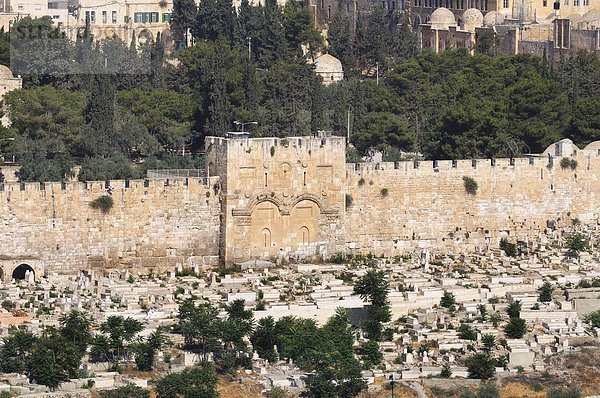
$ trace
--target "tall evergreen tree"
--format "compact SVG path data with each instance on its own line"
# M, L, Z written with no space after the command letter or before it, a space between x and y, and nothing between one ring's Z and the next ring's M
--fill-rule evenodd
M174 0L172 12L171 27L175 40L180 42L184 41L186 46L188 43L188 33L194 24L197 11L196 2L193 0Z
M95 76L87 108L85 112L85 120L87 125L84 131L82 140L85 152L89 155L109 156L114 149L112 143L112 138L114 134L114 113L115 91L111 75L104 74L100 74Z
M329 26L328 35L329 53L341 61L346 75L347 76L355 64L355 57L354 44L352 28L352 22L348 14L339 10Z

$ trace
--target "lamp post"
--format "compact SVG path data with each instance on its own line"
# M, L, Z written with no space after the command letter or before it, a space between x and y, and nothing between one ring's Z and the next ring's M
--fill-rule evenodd
M241 126L241 132L244 132L244 126L249 125L256 125L259 123L255 121L249 122L242 122L235 120L233 123L238 126Z

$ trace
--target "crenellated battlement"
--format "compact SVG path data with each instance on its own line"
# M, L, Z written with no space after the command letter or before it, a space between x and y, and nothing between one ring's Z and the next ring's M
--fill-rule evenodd
M83 268L122 268L166 270L181 266L214 266L219 259L227 265L255 258L277 260L330 257L334 252L367 253L390 256L425 249L459 253L496 247L501 237L533 244L554 225L569 225L575 218L588 228L600 226L600 141L579 149L569 140L562 140L549 146L545 153L518 158L360 163L346 163L346 140L342 137L247 138L236 135L232 138L210 137L206 139L206 177L182 177L84 182L0 183L0 258L37 259L36 270L46 267L54 272L69 272ZM113 198L113 206L105 211L91 207L90 202L107 193ZM472 187L468 190L465 177L470 177Z

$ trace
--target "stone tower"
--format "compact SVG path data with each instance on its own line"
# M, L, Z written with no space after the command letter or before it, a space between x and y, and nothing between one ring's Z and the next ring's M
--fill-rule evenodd
M343 249L344 242L342 229L345 197L345 139L341 137L324 137L310 136L282 138L249 138L242 135L228 138L206 137L206 159L207 171L210 176L219 176L221 185L215 188L222 200L220 255L227 266L251 258L275 260L329 256L334 252Z

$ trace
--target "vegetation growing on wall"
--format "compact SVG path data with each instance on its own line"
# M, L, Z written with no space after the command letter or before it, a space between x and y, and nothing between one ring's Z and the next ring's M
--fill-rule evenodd
M477 193L478 187L478 183L471 177L467 176L463 176L463 181L464 187L466 192L471 195L475 195Z
M114 201L112 197L108 195L102 195L89 203L90 207L94 209L98 209L100 210L105 214L107 214L112 208L114 204Z
M576 160L571 158L569 158L565 157L561 159L560 164L561 169L569 169L574 170L576 169L578 164Z

